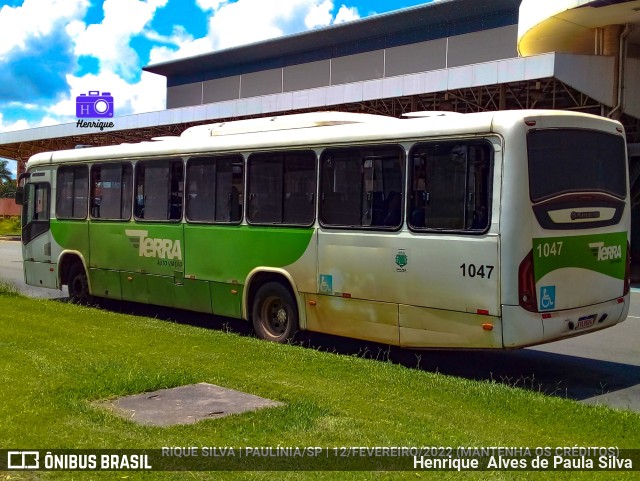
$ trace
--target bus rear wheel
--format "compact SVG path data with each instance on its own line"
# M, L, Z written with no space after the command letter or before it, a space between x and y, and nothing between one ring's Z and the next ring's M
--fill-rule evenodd
M84 305L90 304L92 300L92 296L90 295L88 281L84 267L80 262L76 262L72 266L69 272L68 285L69 296L72 303Z
M253 326L257 336L263 339L274 342L285 343L293 338L298 329L298 312L296 303L292 295L288 289L281 284L276 282L269 282L260 287L257 291L253 306L252 319Z

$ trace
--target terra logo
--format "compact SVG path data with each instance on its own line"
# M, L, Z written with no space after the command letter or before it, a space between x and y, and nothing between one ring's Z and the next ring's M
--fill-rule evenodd
M182 260L180 240L176 240L148 237L148 231L144 230L130 230L126 229L125 233L129 238L133 246L137 248L139 257L153 257L161 259L178 260Z
M619 245L605 246L604 242L598 242L596 243L589 243L589 246L594 256L596 256L598 261L602 261L620 259L622 258L622 247Z

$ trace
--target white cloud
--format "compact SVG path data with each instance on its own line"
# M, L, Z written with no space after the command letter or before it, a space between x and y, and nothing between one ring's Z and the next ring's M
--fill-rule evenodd
M203 10L217 10L223 4L228 3L228 0L196 0L196 4Z
M333 3L331 0L327 0L321 3L312 5L305 19L305 25L310 28L320 27L330 25L333 19L331 12L333 9Z
M339 10L334 21L334 24L338 24L352 21L360 18L357 8L353 7L349 7L342 5Z
M8 122L3 119L2 113L0 113L0 133L30 129L40 127L60 124L61 122L70 121L60 117L61 116L54 116L46 115L43 117L36 120L30 121L22 119L12 122ZM41 110L41 106L38 106L37 110ZM19 106L23 107L25 106L21 105Z
M103 4L104 16L102 23L98 24L85 25L79 21L68 25L67 32L75 42L75 55L88 55L98 58L101 70L117 72L125 78L131 78L137 76L140 66L140 60L136 52L130 45L131 38L135 35L141 34L146 26L153 18L157 9L166 5L167 0L105 0Z
M132 95L130 99L131 113L137 113L150 112L164 110L166 105L166 78L158 75L147 72L143 72L140 82L130 87Z
M168 36L160 35L152 31L148 31L145 35L148 39L165 45L153 47L150 52L149 64L154 64L176 59L194 56L212 51L212 45L210 39L206 37L195 39L190 35L186 31L182 26L174 27L172 35Z
M333 0L280 0L275 4L261 0L238 0L234 2L223 0L196 0L197 5L209 16L208 35L201 38L193 38L182 26L175 27L171 35L161 35L149 30L144 34L148 39L164 44L152 48L149 63L153 64L207 53L218 50L273 38L314 28L331 25L334 21L332 14L334 7ZM357 10L349 9L352 15L357 15Z
M171 35L161 35L156 32L147 30L144 35L150 40L164 44L152 47L148 64L154 64L203 54L218 50L264 40L311 29L354 20L360 18L357 8L342 4L335 17L333 16L334 4L332 0L280 0L275 4L261 0L196 0L196 4L209 16L208 35L200 38L194 38L181 26L175 26Z
M234 3L226 3L219 7L209 19L209 37L215 50L223 49L283 35L283 31L277 24L289 16L295 4L306 3L306 0L283 0L275 9L272 2L267 2L263 0L240 0Z
M153 47L150 53L149 64L154 64L177 59L195 56L211 52L213 48L208 37L204 37L199 39L183 41L178 43L179 47L175 49L167 47Z
M4 122L3 115L0 111L0 132L7 132L27 129L30 128L29 123L25 120L20 120L13 122Z
M233 3L225 2L206 2L219 4L209 19L209 36L213 49L217 50L260 41L306 30L310 28L329 25L338 21L331 16L334 3L330 0L279 0L276 4L262 0L239 0ZM340 22L352 20L358 17L357 9L347 7L343 5L338 12Z
M2 32L2 40L0 44L0 61L5 60L8 54L16 49L24 49L29 38L34 37L44 37L50 34L57 26L83 17L89 4L88 0L51 0L47 1L37 0L25 0L21 6L13 7L6 5L0 8L0 32Z

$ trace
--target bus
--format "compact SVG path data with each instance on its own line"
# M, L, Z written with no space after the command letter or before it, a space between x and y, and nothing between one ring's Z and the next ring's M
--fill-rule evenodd
M24 273L26 284L57 289L67 286L71 301L89 304L94 298L108 298L177 308L248 320L259 338L287 343L300 329L412 348L511 349L544 343L604 329L625 320L629 307L629 256L630 208L626 146L622 124L606 118L567 111L523 110L461 114L413 113L407 118L340 112L318 112L195 126L178 136L142 142L41 153L32 156L20 181Z

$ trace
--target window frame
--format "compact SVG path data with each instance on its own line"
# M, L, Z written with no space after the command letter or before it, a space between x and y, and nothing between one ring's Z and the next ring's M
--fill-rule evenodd
M24 246L41 235L49 231L51 219L51 207L52 187L49 182L28 182L25 186L25 196L22 208L21 219L21 239ZM34 193L34 201L37 200L37 192L41 187L45 190L47 209L46 208L47 219L34 219L32 215L30 221L28 211L30 209L36 209L29 201L28 191L33 185ZM35 210L31 211L35 214Z
M245 218L248 225L255 226L288 227L300 227L307 228L312 226L316 223L317 213L318 179L318 156L316 150L309 148L304 148L300 149L281 150L265 151L259 151L251 152L246 158L245 181ZM281 196L282 217L284 217L284 208L286 181L284 173L285 173L286 157L293 154L310 154L313 158L313 173L312 177L313 185L313 191L304 194L312 196L312 215L310 220L306 223L278 222L257 222L251 219L250 210L251 208L250 203L252 199L251 195L256 192L251 192L251 164L253 159L258 156L264 156L273 155L274 157L281 156L282 160L281 164L282 170L282 198Z
M88 219L89 215L89 205L90 179L89 164L85 163L80 163L76 164L62 164L57 167L56 172L56 179L55 212L57 220L84 221ZM76 193L76 176L75 171L82 169L86 171L87 179L86 198L84 204L84 215L81 217L69 217L60 215L61 195L62 192L60 178L61 172L67 169L74 169L73 189L72 198L73 199L72 212L75 205Z
M406 203L407 225L410 231L418 233L439 234L484 235L490 230L492 222L492 203L494 191L495 155L495 146L491 139L486 137L464 137L462 138L427 139L416 142L411 148L408 153L407 191L410 191ZM486 226L482 229L457 229L426 227L420 227L412 224L410 210L413 209L413 183L414 179L413 156L415 151L421 147L427 145L459 144L464 143L468 145L484 145L488 147L489 156L488 160L489 166L489 170L487 176ZM468 164L465 168L465 177L469 175ZM465 197L470 193L466 188Z
M131 161L118 161L116 162L98 162L94 163L90 166L89 177L89 216L92 221L105 222L129 222L133 217L134 198L135 186L135 177L134 166ZM131 184L129 196L129 202L128 217L109 218L107 217L95 217L92 213L94 194L93 172L96 167L112 166L114 165L118 165L122 168L128 165L131 169ZM121 201L125 199L123 195L123 190L121 187L120 194ZM122 213L122 206L121 204L120 212Z
M399 231L404 227L406 215L405 215L407 199L406 193L407 157L408 152L404 145L400 143L371 143L369 144L343 145L329 146L323 149L318 161L319 169L318 192L318 209L317 216L319 223L322 228L334 230L354 230L384 232L395 232ZM399 153L398 158L401 163L401 168L400 177L401 181L400 202L400 218L398 224L394 226L378 225L352 225L327 223L323 219L323 208L325 192L323 191L324 183L324 175L325 155L334 151L363 150L365 149L382 151L395 149ZM360 194L361 199L364 192L362 188Z
M157 223L178 224L184 220L185 197L184 199L185 190L185 186L184 182L185 178L185 160L181 157L161 157L151 159L147 158L136 161L134 167L133 196L132 205L133 217L136 222L150 223L159 222ZM182 186L182 200L181 204L180 217L174 219L170 218L166 219L150 219L138 216L136 203L138 194L137 195L138 188L139 170L140 166L145 166L146 164L157 165L165 161L169 167L168 189L167 208L170 215L171 201L171 186L172 178L171 163L180 163L181 167L182 177L180 181ZM146 201L144 206L146 208Z
M529 198L533 204L539 204L549 200L567 195L573 195L588 192L595 192L610 196L621 201L626 200L630 187L628 184L629 180L626 173L628 168L627 156L625 146L625 138L614 133L601 130L578 127L552 127L548 128L541 128L529 129L526 134L526 151L527 167ZM534 191L539 190L536 182L540 180L537 176L537 171L534 170L534 161L532 154L533 143L536 136L543 136L547 134L558 134L568 135L572 133L576 133L590 137L598 136L600 142L603 139L616 139L620 145L616 146L622 148L622 155L617 159L621 159L625 164L622 172L624 176L623 182L625 193L614 192L611 190L588 188L583 187L563 190L546 193L542 195L534 196ZM609 158L613 157L609 149ZM611 143L607 146L611 147Z
M238 153L220 154L215 154L194 156L189 158L185 163L184 186L183 217L186 222L190 224L211 225L241 225L245 218L245 195L247 182L246 175L247 169L246 160L243 155ZM220 159L236 159L242 166L242 179L241 183L242 187L242 191L240 194L241 206L239 219L230 221L208 220L194 220L189 218L190 190L189 186L190 182L189 167L193 162L202 161L208 159L216 162Z

